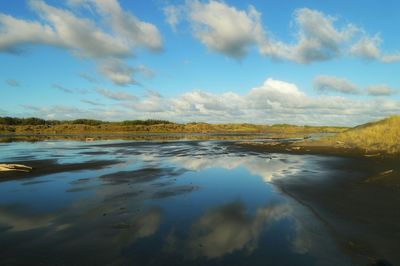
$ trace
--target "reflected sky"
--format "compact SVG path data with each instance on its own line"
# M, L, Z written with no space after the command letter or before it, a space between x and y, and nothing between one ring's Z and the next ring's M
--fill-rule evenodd
M95 264L128 265L345 265L350 262L337 248L329 233L307 209L285 195L274 185L275 181L289 178L296 179L305 173L316 178L324 175L324 170L318 162L328 159L320 157L273 154L239 150L228 142L214 141L147 142L101 141L89 143L73 141L53 141L49 142L1 144L0 161L18 161L54 159L60 164L98 160L119 160L119 163L93 170L87 169L55 173L31 178L0 181L0 263L4 265L40 263L45 265L64 264L82 265Z

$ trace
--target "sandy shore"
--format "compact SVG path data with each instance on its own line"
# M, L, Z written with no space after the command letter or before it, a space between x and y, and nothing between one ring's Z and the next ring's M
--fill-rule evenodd
M329 164L323 166L331 170L332 174L317 179L307 173L303 174L296 179L281 179L275 183L282 191L307 207L328 226L342 248L355 258L356 262L362 265L400 265L400 251L399 247L400 231L400 167L399 160L394 156L382 154L370 156L362 150L318 146L312 147L301 146L294 143L282 143L262 144L264 143L237 143L241 149L246 149L269 152L297 154L316 154L326 156L334 156L344 159L338 161L334 160Z

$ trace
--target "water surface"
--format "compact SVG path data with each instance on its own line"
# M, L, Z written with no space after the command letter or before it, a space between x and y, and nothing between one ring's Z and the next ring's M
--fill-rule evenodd
M332 158L304 155L271 154L238 149L224 141L180 141L158 142L97 141L88 143L76 141L47 141L34 143L0 143L0 161L19 161L56 159L59 164L65 164L97 160L114 160L113 164L95 170L85 169L77 171L63 172L34 177L0 182L0 265L7 265L177 265L345 265L351 262L337 246L332 234L309 210L282 192L276 184L279 180L299 178L305 174L314 178L323 178L327 170L320 166Z

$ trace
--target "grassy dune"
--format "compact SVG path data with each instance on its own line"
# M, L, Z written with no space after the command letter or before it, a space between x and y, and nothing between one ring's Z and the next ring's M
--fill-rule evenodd
M322 127L300 126L282 124L280 125L260 125L244 123L238 124L220 124L198 123L190 123L182 124L159 120L139 120L116 122L110 122L94 120L82 119L71 121L46 121L41 119L33 118L20 119L18 118L0 118L0 134L77 134L100 133L111 133L116 134L137 133L264 133L287 134L303 134L333 132L341 132L347 128L333 127Z
M348 148L356 148L365 150L367 152L371 152L400 153L400 116L392 116L385 119L375 122L364 124L340 133L333 137L323 139L318 143L334 146L342 146Z

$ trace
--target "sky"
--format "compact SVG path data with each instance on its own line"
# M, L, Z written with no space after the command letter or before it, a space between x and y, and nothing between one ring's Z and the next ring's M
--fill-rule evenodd
M398 14L400 2L396 0L373 0L357 1L335 0L224 0L175 0L17 0L0 2L0 116L31 117L69 120L79 118L87 118L114 121L142 119L164 119L177 122L243 123L353 126L400 113L400 20Z

